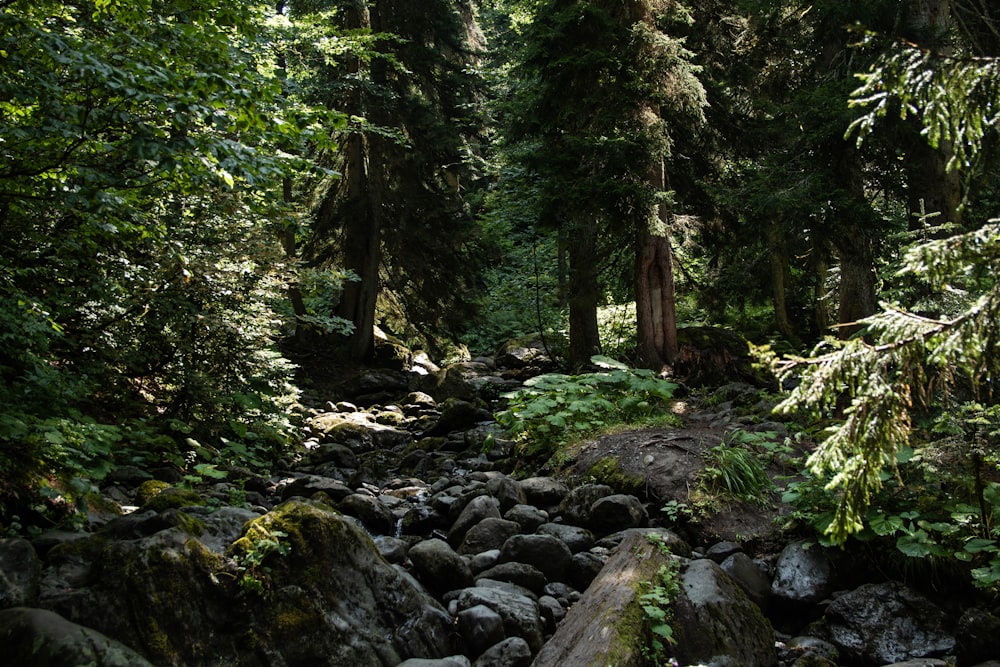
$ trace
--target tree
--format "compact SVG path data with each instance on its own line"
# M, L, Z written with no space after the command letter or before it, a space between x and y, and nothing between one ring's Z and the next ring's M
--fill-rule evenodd
M966 396L994 405L991 385L1000 369L996 323L1000 314L1000 287L992 269L1000 258L1000 228L995 219L977 229L917 243L905 253L899 275L925 281L929 291L959 297L934 318L910 310L901 304L883 304L881 311L862 321L867 338L854 338L808 360L789 362L788 369L803 369L802 382L782 405L787 409L807 409L817 414L830 414L847 398L844 420L834 427L808 460L811 471L827 479L826 490L837 494L836 513L826 530L830 537L839 542L863 529L866 509L883 482L883 470L895 465L897 452L911 443L912 414L918 400L941 402L965 386ZM961 53L945 55L897 39L864 77L862 87L855 93L855 103L866 110L852 127L862 141L879 132L889 114L918 115L931 146L949 141L953 152L952 168L971 170L998 121L1000 66L997 59L974 57Z
M581 366L600 350L596 310L603 297L599 270L620 236L631 237L636 259L636 288L641 290L642 349L646 363L659 364L676 351L671 259L666 233L667 199L664 160L669 153L671 130L699 121L704 94L680 42L660 31L661 21L683 16L683 9L675 3L646 2L598 3L550 0L539 5L525 36L526 46L518 71L522 82L510 135L525 146L524 163L539 177L542 216L565 230L568 241L569 276L570 366ZM673 126L662 113L666 109L679 112Z
M0 395L5 404L0 433L5 442L0 467L28 474L53 470L98 477L120 456L187 466L179 445L186 436L222 446L219 438L281 449L286 441L289 365L275 352L272 304L280 279L272 249L275 232L267 220L280 212L280 179L299 161L273 150L274 145L299 146L302 126L293 114L281 114L278 83L267 74L266 34L255 3L193 2L30 2L17 0L0 5L0 262ZM116 454L113 443L127 442Z
M307 253L315 264L337 261L360 278L345 285L335 314L354 323L347 354L362 361L373 353L373 330L381 298L381 315L405 322L426 334L454 330L471 312L471 289L478 280L474 255L475 224L461 193L474 176L472 166L479 127L477 108L480 83L474 70L478 35L467 5L453 0L429 2L336 3L341 28L368 36L375 53L328 53L310 84L310 100L346 110L354 120L346 131L337 131L341 149L326 158L330 167L342 173L340 179L324 182Z

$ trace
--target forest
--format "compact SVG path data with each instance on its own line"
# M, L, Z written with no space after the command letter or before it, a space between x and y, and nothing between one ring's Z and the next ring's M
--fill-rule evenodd
M386 339L445 364L493 352L510 339L540 336L567 375L592 370L595 354L653 377L683 381L680 354L686 329L709 327L743 336L816 449L799 465L810 481L794 492L800 517L827 543L891 536L906 555L967 563L984 587L1000 583L1000 409L995 385L1000 360L999 221L1000 10L986 0L304 0L0 0L0 534L21 535L40 525L69 522L103 478L122 467L173 466L194 482L224 475L228 466L268 471L301 446L299 429L312 373L377 364Z

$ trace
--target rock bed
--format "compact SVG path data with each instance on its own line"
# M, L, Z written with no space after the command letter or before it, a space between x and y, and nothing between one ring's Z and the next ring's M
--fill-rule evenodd
M597 606L587 596L607 596L617 584L601 572L625 540L633 551L651 530L659 535L678 561L680 590L673 623L679 641L673 652L682 664L815 667L834 665L1000 666L1000 620L981 608L947 613L901 583L869 583L838 594L837 562L822 549L793 542L776 558L756 559L734 541L693 548L658 523L643 499L597 483L567 484L550 476L511 476L511 446L475 403L454 397L439 403L425 392L412 392L396 404L365 409L351 403L334 404L310 416L306 456L274 479L231 472L231 478L199 493L170 488L142 504L137 501L151 485L140 471L120 471L104 495L122 505L144 505L124 517L93 513L93 535L52 532L33 540L0 540L0 637L16 656L47 636L55 657L24 653L36 665L61 664L59 655L87 656L100 664L215 665L372 665L505 667L568 664L563 628L586 628ZM459 377L477 392L485 384L504 384L483 364L442 372L441 377ZM601 664L650 664L638 645L648 639L641 627L619 637L629 657ZM370 396L392 393L371 380L366 386ZM238 507L227 505L238 495L247 501Z

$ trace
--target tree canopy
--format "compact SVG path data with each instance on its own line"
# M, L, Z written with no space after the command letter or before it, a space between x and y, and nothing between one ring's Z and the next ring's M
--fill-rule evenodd
M303 359L323 357L354 365L373 359L377 327L440 359L492 352L509 337L539 334L566 365L582 369L600 352L665 375L682 372L678 327L707 324L735 329L771 359L790 387L781 404L815 445L793 497L818 499L801 514L830 541L896 537L902 551L975 559L984 582L1000 581L992 506L999 507L997 367L997 125L1000 120L998 16L986 3L749 0L684 4L670 0L236 1L0 0L0 498L24 505L46 495L81 499L118 466L168 467L191 479L210 477L225 465L267 469L295 449Z

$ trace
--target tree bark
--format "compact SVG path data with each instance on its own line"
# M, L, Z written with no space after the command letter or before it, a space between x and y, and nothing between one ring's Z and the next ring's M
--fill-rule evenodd
M674 286L673 255L668 233L670 216L666 203L658 203L651 212L651 217L639 232L638 237L636 263L637 353L639 366L661 371L675 362L679 353ZM665 192L666 188L665 166L661 160L650 176L650 184L657 193Z

